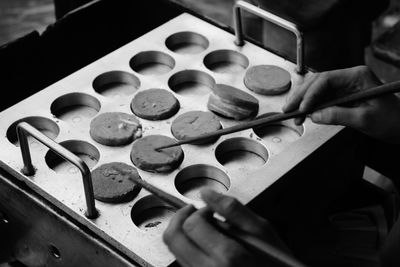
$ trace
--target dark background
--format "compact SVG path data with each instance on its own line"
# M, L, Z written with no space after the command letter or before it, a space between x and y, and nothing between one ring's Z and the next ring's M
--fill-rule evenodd
M53 0L0 0L0 45L16 39L34 30L37 30L42 33L48 25L55 22L54 7ZM391 0L391 7L379 18L373 23L373 40L390 28L400 20L400 0ZM392 81L400 78L400 68L394 66L378 59L372 55L369 46L366 50L366 62L378 75L383 81ZM230 0L182 0L195 5L203 5L200 9L215 13L223 16L226 12L224 9L224 1L232 1ZM212 9L208 8L212 6Z

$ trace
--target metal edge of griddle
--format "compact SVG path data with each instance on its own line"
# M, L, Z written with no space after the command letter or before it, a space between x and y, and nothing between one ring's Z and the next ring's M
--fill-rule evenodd
M133 259L124 254L118 250L111 244L91 230L86 226L72 217L62 209L50 201L50 200L36 192L30 186L26 184L24 180L19 179L15 176L16 172L2 161L0 159L0 180L2 180L15 190L17 190L28 197L34 203L39 206L50 214L54 216L73 229L92 241L97 245L109 251L114 256L119 259L122 264L125 264L120 266L140 266L139 264L133 261Z

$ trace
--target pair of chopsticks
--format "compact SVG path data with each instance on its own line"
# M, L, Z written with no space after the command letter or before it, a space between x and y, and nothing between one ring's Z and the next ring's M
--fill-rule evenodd
M232 227L227 223L221 220L214 217L214 221L215 225L219 228L226 234L241 243L245 246L258 252L272 260L279 263L283 266L290 267L307 267L287 253L263 241L252 235L237 228ZM180 209L188 205L187 203L176 197L154 186L132 174L130 171L127 171L117 167L114 168L122 174L128 175L135 183L151 193L155 196L177 209Z
M155 150L160 150L185 144L189 144L208 139L214 138L248 129L265 125L270 123L274 123L286 120L304 116L311 114L315 111L334 106L343 105L360 102L390 94L400 92L400 81L396 81L351 94L341 97L318 106L306 112L296 111L286 113L282 113L258 119L248 122L236 125L235 126L219 130L212 133L186 139L172 144L159 147Z

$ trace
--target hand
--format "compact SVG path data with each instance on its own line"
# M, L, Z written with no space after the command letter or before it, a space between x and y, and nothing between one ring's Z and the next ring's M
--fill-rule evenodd
M269 261L249 250L233 239L223 233L210 222L214 212L219 214L226 218L227 222L231 225L267 241L276 246L285 247L266 220L256 215L236 200L230 197L222 195L210 190L206 190L202 192L202 197L209 207L196 211L191 205L179 210L164 233L164 241L182 266L210 267L241 266L265 266Z
M398 97L394 95L389 95L367 101L351 106L339 106L327 108L316 112L310 115L312 121L316 123L348 126L360 131L370 136L387 142L396 143L400 143L400 101ZM298 109L301 111L308 111L317 105L331 99L380 85L380 82L367 66L359 66L351 68L312 74L305 78L302 84L293 90L288 99L286 104L283 108L284 113ZM305 118L297 118L296 123L301 124Z

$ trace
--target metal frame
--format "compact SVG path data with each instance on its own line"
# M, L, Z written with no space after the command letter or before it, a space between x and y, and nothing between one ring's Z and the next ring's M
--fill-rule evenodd
M234 12L235 30L236 38L235 44L239 46L243 46L245 42L244 41L243 35L242 18L241 14L242 9L248 12L261 18L277 25L292 32L296 36L297 42L297 69L296 71L300 74L305 74L307 71L305 67L304 60L305 55L304 48L304 38L303 34L297 25L284 19L269 12L244 1L239 1L235 4L233 14Z
M30 149L29 150L28 134L57 154L69 162L77 167L80 171L82 175L84 189L87 209L85 215L88 219L93 219L97 218L99 214L96 209L95 204L93 188L92 179L90 170L84 161L71 152L43 134L39 131L29 124L25 122L22 122L17 125L16 129L21 150L24 166L21 172L27 176L31 176L35 174L35 169L32 163Z

